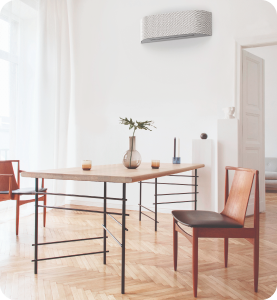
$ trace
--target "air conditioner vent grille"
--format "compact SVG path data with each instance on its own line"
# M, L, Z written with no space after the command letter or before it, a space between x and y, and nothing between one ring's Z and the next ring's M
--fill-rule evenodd
M176 12L164 14L148 16L144 17L141 21L141 43L145 43L178 39L191 38L195 37L208 36L212 36L212 13L202 10L194 10L190 11Z

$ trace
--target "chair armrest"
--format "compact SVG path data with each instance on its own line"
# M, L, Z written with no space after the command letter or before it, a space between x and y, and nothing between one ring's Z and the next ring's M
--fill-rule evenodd
M0 176L5 177L9 177L9 196L11 200L12 197L12 180L13 174L0 174Z

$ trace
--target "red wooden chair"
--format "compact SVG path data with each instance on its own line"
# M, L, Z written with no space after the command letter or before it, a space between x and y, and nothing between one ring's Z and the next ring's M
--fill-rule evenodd
M35 189L33 188L20 188L20 173L23 172L20 168L20 164L19 160L7 160L5 161L0 161L0 202L8 200L16 200L16 235L18 235L19 223L19 218L20 206L27 203L34 202L36 199L26 200L20 200L21 195L34 195ZM16 180L12 163L18 163L17 176L17 180ZM41 192L45 192L48 190L44 186L44 179L42 179L42 187L38 190ZM44 196L39 197L39 201L44 201L44 205L46 205L46 195L42 195ZM43 222L44 228L46 221L46 208L44 208L43 217L44 215Z
M228 259L228 238L245 238L254 245L254 291L258 291L259 250L259 171L255 170L231 167L226 167L225 186L225 205L224 210L220 213L205 211L190 211L178 210L172 211L173 219L173 254L174 270L177 271L178 232L184 235L192 244L192 255L193 285L194 297L197 297L198 265L198 238L224 238L224 249L225 267L227 267ZM244 228L245 217L251 190L254 178L255 178L254 228ZM235 170L235 174L229 195L228 170ZM191 236L181 228L178 223L194 228Z

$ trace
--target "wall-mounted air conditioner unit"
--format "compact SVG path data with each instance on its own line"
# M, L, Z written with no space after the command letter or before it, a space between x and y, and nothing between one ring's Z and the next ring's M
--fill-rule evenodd
M144 17L141 21L141 43L147 43L180 39L200 37L211 36L212 34L212 13L207 11L201 10L195 10L191 11L187 11L177 12L155 15L148 16Z

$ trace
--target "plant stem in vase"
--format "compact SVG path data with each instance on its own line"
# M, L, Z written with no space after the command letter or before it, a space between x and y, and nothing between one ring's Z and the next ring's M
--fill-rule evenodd
M129 149L125 154L123 159L123 163L126 168L134 169L138 167L140 165L141 161L141 157L138 151L136 151L135 146L135 130L140 129L152 131L149 127L152 127L157 128L153 125L153 121L146 121L142 122L134 121L130 118L131 119L125 118L126 119L120 118L120 124L127 125L128 125L130 130L133 129L133 133L132 137L129 137L130 141L129 145Z
M123 163L126 168L131 169L136 169L141 163L141 158L140 154L136 149L136 137L134 136L130 136L129 139L129 149L125 154L123 158Z

